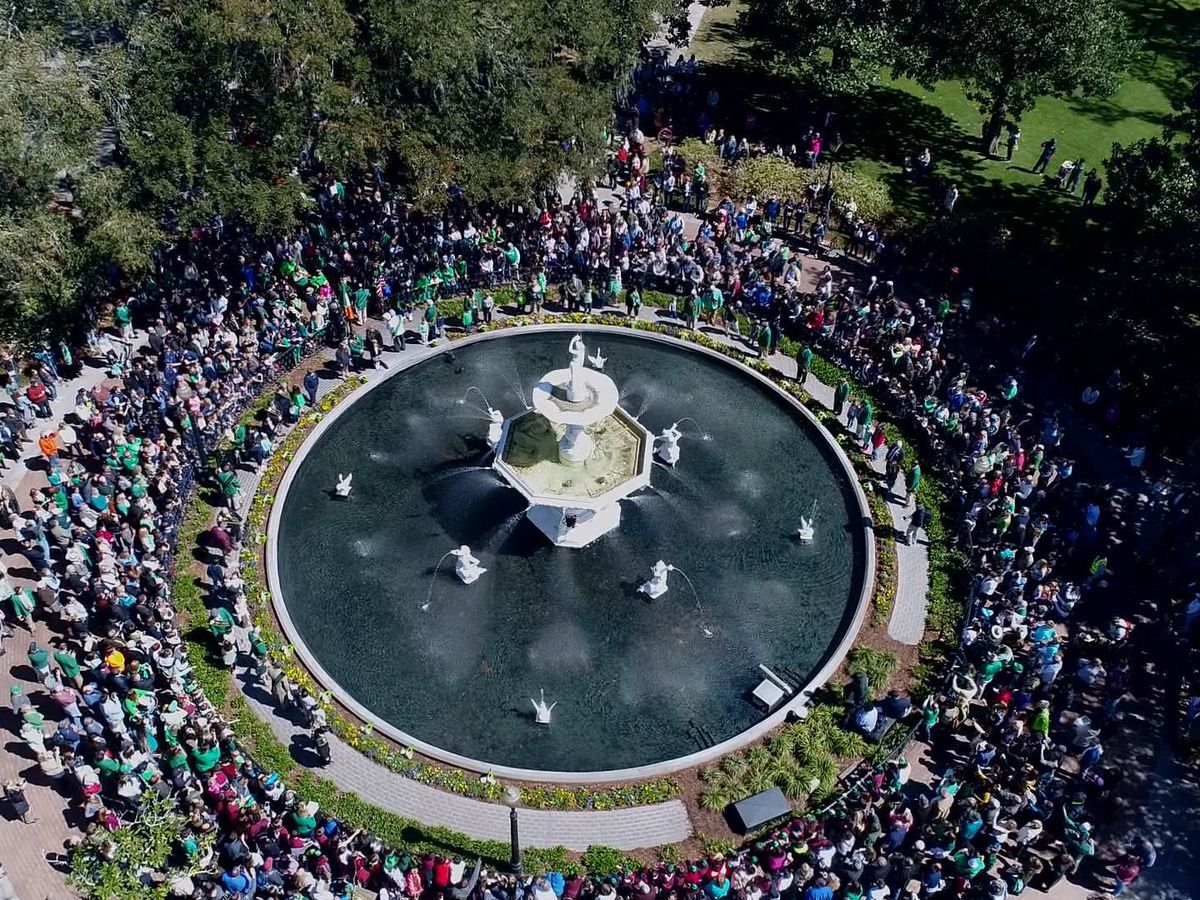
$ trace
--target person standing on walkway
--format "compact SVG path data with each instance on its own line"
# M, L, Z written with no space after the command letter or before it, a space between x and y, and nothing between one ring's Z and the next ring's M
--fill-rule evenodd
M800 385L804 385L807 381L810 371L813 355L813 351L810 345L806 344L797 356L797 379Z
M842 379L837 386L834 394L833 413L840 419L851 392L851 388L847 379Z
M905 533L905 544L912 544L917 537L920 530L925 527L928 519L928 511L920 501L918 501L910 518L908 526Z
M921 484L922 475L919 461L914 463L908 475L906 482L908 497L915 501Z
M873 423L873 407L869 399L863 398L860 405L857 417L857 435L859 442L865 445Z
M34 824L39 820L35 817L31 817L31 810L24 789L26 784L23 779L15 779L4 783L5 798L13 812L24 824Z

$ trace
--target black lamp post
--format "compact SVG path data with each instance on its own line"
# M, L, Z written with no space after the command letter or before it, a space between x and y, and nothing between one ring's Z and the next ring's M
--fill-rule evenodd
M518 875L522 873L523 867L519 837L518 815L517 806L520 800L520 791L515 785L511 785L506 788L504 796L505 802L510 808L510 866L514 873Z

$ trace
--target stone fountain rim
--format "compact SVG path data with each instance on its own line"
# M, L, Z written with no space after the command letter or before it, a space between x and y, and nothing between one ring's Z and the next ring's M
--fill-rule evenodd
M383 736L439 762L473 772L488 773L511 780L572 785L640 781L702 766L758 741L806 707L813 693L829 681L851 649L870 608L875 586L876 551L870 507L852 463L834 437L803 404L764 375L718 351L662 333L623 326L546 323L498 329L449 341L425 354L412 357L392 366L382 377L374 378L327 414L308 435L287 467L274 496L267 525L266 574L273 610L288 641L294 647L296 656L320 686L330 691L339 703ZM592 771L540 770L494 764L445 750L401 730L364 706L330 676L307 647L288 612L280 586L278 559L278 538L280 520L290 486L304 459L327 429L371 391L401 372L458 347L527 332L557 333L588 332L632 336L704 354L733 367L770 388L802 416L829 447L851 485L859 509L864 545L861 588L853 619L819 671L784 704L756 724L712 746L687 755L634 767Z

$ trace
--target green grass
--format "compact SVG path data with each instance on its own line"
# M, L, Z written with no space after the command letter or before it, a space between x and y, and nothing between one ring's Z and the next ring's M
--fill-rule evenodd
M735 0L727 5L707 8L693 38L689 51L696 54L697 60L706 63L718 63L730 61L739 55L743 45L736 31L737 19L742 7L740 0Z
M1042 141L1055 136L1059 146L1052 169L1065 160L1086 159L1089 167L1101 164L1115 143L1130 143L1159 134L1173 100L1188 88L1182 77L1191 49L1200 44L1200 0L1125 0L1124 7L1144 45L1121 86L1110 98L1044 98L1021 118L1022 141L1012 162L985 159L977 152L983 116L955 81L940 82L930 91L907 79L893 80L884 72L875 88L834 105L834 125L847 141L838 158L854 162L856 170L888 184L895 206L911 220L938 213L940 196L902 176L903 158L929 146L937 174L959 185L959 212L994 211L1015 226L1044 222L1048 209L1063 212L1078 202L1050 187L1028 171L1037 158ZM719 89L724 113L717 120L739 133L744 110L755 110L768 140L795 141L798 126L818 119L830 105L828 100L807 94L796 83L756 70L751 47L738 34L736 20L742 4L738 1L706 12L691 48Z

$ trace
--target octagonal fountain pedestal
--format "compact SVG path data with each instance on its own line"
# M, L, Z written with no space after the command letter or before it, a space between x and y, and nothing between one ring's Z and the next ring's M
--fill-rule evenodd
M532 389L532 408L505 421L492 466L497 473L529 501L526 517L558 547L582 548L620 525L620 500L650 485L654 436L618 405L619 391L611 378L599 371L585 367L585 348L580 334L570 342L571 363L569 367L548 372Z

